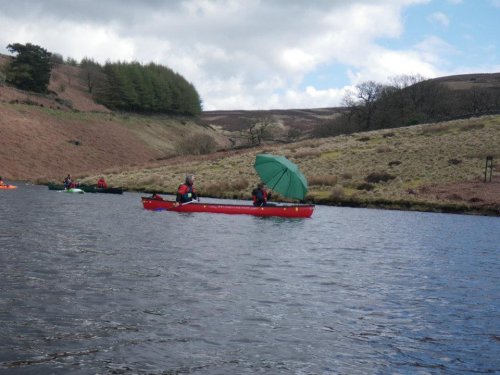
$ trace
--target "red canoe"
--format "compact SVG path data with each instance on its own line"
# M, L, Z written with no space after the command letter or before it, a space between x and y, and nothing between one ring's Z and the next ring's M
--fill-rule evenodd
M243 214L266 217L272 216L276 217L299 218L307 218L311 216L314 209L314 205L291 205L273 206L257 207L250 205L238 205L230 204L208 203L191 202L175 207L175 202L161 199L142 197L143 208L150 210L165 210L179 212L199 212L212 213L235 214Z

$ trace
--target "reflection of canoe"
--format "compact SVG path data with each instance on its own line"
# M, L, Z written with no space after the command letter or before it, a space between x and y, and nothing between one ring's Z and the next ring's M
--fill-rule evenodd
M0 185L0 190L10 190L17 189L17 186L11 185Z
M103 193L118 194L122 194L124 189L120 188L115 188L111 187L105 188L97 188L96 186L90 185L78 185L78 188L88 193ZM64 185L60 184L48 184L49 191L50 190L64 190Z
M68 193L73 193L82 194L85 192L81 189L77 188L71 188L69 189L63 190L63 192Z
M199 212L212 213L235 214L244 214L258 216L269 216L295 218L307 218L311 216L314 209L314 205L290 205L258 207L251 205L238 205L228 204L191 202L177 207L174 206L175 202L166 200L147 198L149 197L142 197L142 202L145 209L154 210L164 210L180 212Z

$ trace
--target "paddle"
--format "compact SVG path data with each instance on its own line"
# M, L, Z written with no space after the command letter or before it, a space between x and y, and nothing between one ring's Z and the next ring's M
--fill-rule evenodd
M191 201L190 201L180 204L176 206L175 205L169 208L166 208L165 211L172 210L172 209L179 208L186 205L193 203L197 203L198 201L193 200Z

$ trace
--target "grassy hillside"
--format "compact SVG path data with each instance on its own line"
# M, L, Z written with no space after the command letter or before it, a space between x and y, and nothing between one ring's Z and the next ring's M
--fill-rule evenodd
M93 100L85 82L85 76L80 68L63 64L56 64L52 71L48 94L40 94L19 90L2 82L0 75L0 138L2 142L0 149L0 174L3 178L44 182L52 180L59 181L68 173L77 174L99 173L105 169L117 167L124 168L165 159L184 151L179 148L186 138L195 135L210 136L220 148L228 146L227 138L207 126L200 125L197 119L191 117L149 116L113 112ZM0 54L0 68L9 62L11 58Z
M2 162L0 173L4 178L35 181L60 180L68 173L74 174L99 173L107 168L132 166L167 158L178 153L179 142L188 135L201 134L214 138L223 146L225 139L212 130L198 125L191 119L186 119L157 116L147 116L94 112L78 112L42 107L38 105L0 103L0 135L3 143L0 149L0 158Z
M266 139L266 143L289 141L305 138L317 126L338 116L340 108L256 111L215 111L203 113L201 119L135 115L114 113L94 102L87 90L80 68L57 64L52 71L49 95L42 95L21 91L3 84L0 77L0 161L0 174L3 178L44 182L61 180L68 172L80 178L82 182L95 182L98 175L105 174L110 184L140 191L174 192L186 173L195 172L198 176L198 188L204 196L249 199L251 189L259 180L252 166L256 154L262 152L285 155L298 164L309 180L310 190L307 200L312 202L356 206L369 206L427 210L464 211L500 214L500 188L499 169L495 166L493 182L489 184L482 183L486 155L491 155L498 164L500 138L500 115L361 133L329 138L303 140L299 142L272 144L251 149L237 149L200 156L174 156L183 152L178 148L194 135L213 138L220 148L228 149L245 143L245 138L237 138L253 122L272 122L277 139ZM488 87L494 97L500 86L499 73L437 78L456 91L470 90L478 85ZM0 55L0 65L5 64L10 58Z
M310 140L284 145L267 146L246 151L220 153L204 156L166 160L160 165L123 170L115 170L105 176L113 186L123 186L133 190L174 193L186 173L197 173L197 186L202 196L249 199L251 189L259 180L252 166L256 153L271 153L286 156L298 165L308 178L310 189L307 200L320 203L356 206L380 207L459 212L479 212L500 215L500 180L495 177L493 183L483 184L485 156L492 155L497 161L500 156L500 116L487 116L468 120L460 120L443 123L361 133L318 140ZM97 180L95 175L85 178L84 183ZM494 173L498 174L500 170L496 167Z

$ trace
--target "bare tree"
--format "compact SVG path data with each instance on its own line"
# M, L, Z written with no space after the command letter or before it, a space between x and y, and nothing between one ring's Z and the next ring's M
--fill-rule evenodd
M261 145L262 142L266 140L271 140L273 136L273 132L275 125L274 119L270 116L266 116L259 118L255 118L245 119L247 126L240 131L241 136L246 139L250 146L256 146Z
M470 113L475 115L486 112L494 108L494 102L493 95L489 92L483 89L477 87L473 87L473 88L466 92L464 99L465 101L465 105L468 109Z
M367 81L356 86L356 92L350 91L347 92L343 99L343 103L348 109L348 116L351 120L354 117L363 124L363 129L366 130L370 129L372 125L373 116L376 110L377 105L377 101L381 96L384 90L385 86L373 81Z
M405 89L416 84L425 80L426 80L424 77L419 74L416 74L412 75L401 75L390 77L389 80L394 87L401 90Z
M82 77L86 83L87 87L89 93L92 93L95 87L100 81L104 79L104 75L102 71L102 67L96 62L93 59L83 58L80 64L82 71Z

